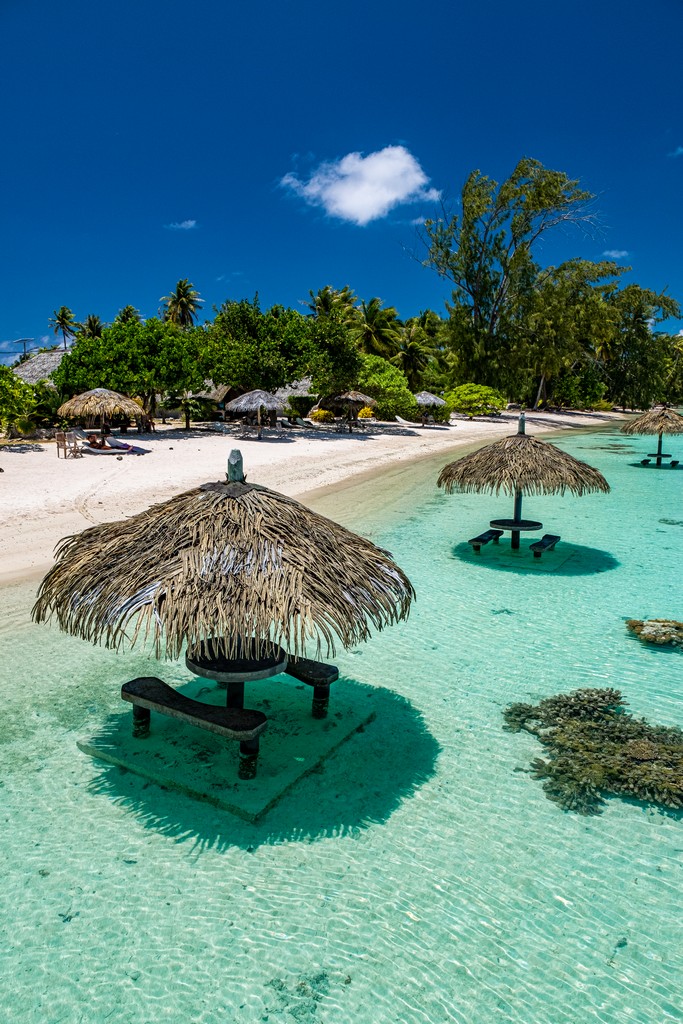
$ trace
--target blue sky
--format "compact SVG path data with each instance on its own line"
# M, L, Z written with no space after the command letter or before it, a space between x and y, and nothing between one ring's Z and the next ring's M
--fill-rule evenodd
M0 350L21 351L10 340L48 337L48 317L64 303L81 319L94 312L107 322L127 303L152 316L179 278L190 278L211 311L213 305L259 293L264 307L278 302L302 309L310 289L349 284L361 298L381 297L405 318L429 307L442 313L451 288L408 255L416 247L415 220L436 213L438 194L454 201L468 173L475 168L500 181L524 155L571 175L596 194L601 231L589 238L575 231L548 237L537 257L546 264L577 256L598 260L606 253L633 267L630 279L683 300L682 240L683 124L680 78L681 0L654 0L650 4L579 0L569 6L544 0L471 2L308 2L129 0L100 5L88 0L0 0L2 34L3 158L0 162Z

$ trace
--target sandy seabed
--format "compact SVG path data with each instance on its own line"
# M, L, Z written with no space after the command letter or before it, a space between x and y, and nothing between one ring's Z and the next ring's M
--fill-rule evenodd
M386 468L437 455L457 457L459 449L485 444L516 431L517 413L508 412L499 418L484 420L453 420L449 427L411 429L394 424L380 424L350 435L326 430L265 430L260 441L253 432L243 435L238 427L224 433L195 426L188 433L176 425L158 426L156 434L126 436L126 441L150 449L145 456L88 455L77 459L58 458L55 443L26 441L0 446L0 585L44 574L52 563L55 546L62 538L102 522L116 521L205 482L224 478L228 455L234 447L242 451L247 479L314 505L321 495L359 481ZM527 432L535 435L570 429L593 428L623 417L613 413L541 413L527 413Z

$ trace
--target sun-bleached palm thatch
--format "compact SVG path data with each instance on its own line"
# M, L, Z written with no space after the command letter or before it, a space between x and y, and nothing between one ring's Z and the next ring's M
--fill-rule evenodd
M447 491L504 493L512 495L521 494L550 494L570 492L578 496L594 491L609 492L609 484L598 470L560 450L554 445L525 434L522 416L520 431L444 466L438 479L438 485Z
M226 410L240 414L249 414L258 413L261 408L268 410L280 410L284 408L284 401L273 394L262 390L257 389L246 393L230 401L225 406Z
M191 648L214 637L227 657L234 657L240 644L253 637L265 647L273 640L294 656L301 654L308 639L316 642L318 651L334 652L336 638L346 648L368 639L371 627L378 629L406 618L414 595L412 584L386 551L286 496L244 481L239 452L231 453L230 464L238 462L239 472L226 482L207 483L123 521L95 526L61 543L55 565L41 583L32 615L41 622L55 615L61 630L113 648L147 637L153 639L158 655L177 658L185 642Z
M96 388L69 399L58 410L58 415L67 418L73 418L82 417L87 418L102 417L106 418L119 415L137 418L141 416L143 411L139 404L126 396L105 388Z
M376 407L378 403L374 399L356 390L351 390L335 397L332 401L336 401L348 405L361 407Z
M417 406L424 407L440 407L445 405L446 403L443 399L426 391L422 391L414 395Z
M683 434L683 416L672 409L664 406L660 406L652 409L623 425L620 431L626 434L650 435L673 434Z

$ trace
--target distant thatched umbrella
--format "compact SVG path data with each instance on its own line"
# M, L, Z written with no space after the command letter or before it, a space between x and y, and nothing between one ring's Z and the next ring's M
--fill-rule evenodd
M231 452L227 482L207 483L121 522L100 524L61 542L56 563L41 583L33 615L38 622L55 615L62 630L115 649L144 635L153 637L158 656L163 648L168 657L177 658L185 642L190 649L214 637L227 657L235 657L240 646L254 637L264 650L274 641L294 656L301 654L307 639L315 639L333 653L336 636L346 648L368 639L371 626L378 629L407 617L414 593L412 585L387 552L284 495L244 481L240 452Z
M525 434L525 417L521 414L518 432L444 466L438 479L438 485L447 491L504 493L514 495L514 508L513 519L509 521L513 548L519 548L519 532L512 524L524 522L521 516L523 494L546 494L563 493L568 490L578 496L595 491L609 492L609 485L599 471L563 452L552 444L534 438Z
M378 403L374 399L358 391L352 390L335 397L332 401L337 401L348 406L357 406L361 408L366 406L371 407L376 407Z
M423 407L438 407L446 405L446 402L441 398L423 390L415 395L415 400L418 406Z
M138 418L142 416L143 410L139 404L126 396L104 388L97 388L71 398L58 409L58 415L68 418L84 417L90 419L98 416L104 419L120 414L127 417Z
M683 416L664 406L652 409L624 425L620 430L626 434L651 435L658 435L658 449L656 455L656 466L661 466L662 458L662 434L683 434Z
M261 438L261 409L264 408L268 411L278 411L284 408L285 402L272 393L257 389L246 393L228 402L224 408L228 411L244 415L257 415L258 437Z

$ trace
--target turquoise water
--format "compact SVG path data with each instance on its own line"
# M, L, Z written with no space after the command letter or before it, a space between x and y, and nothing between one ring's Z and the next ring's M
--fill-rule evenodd
M415 583L419 597L409 622L336 659L344 675L331 702L357 683L377 685L377 719L329 758L322 771L301 781L260 823L252 824L91 760L77 749L76 740L113 714L129 714L117 695L121 681L144 672L166 675L141 655L109 653L27 621L34 588L23 585L6 590L1 638L3 721L0 748L4 875L0 898L0 1019L34 1022L241 1024L272 1022L403 1024L608 1024L681 1021L683 819L613 799L598 818L562 813L525 769L540 749L532 737L502 731L504 705L582 686L617 686L638 715L683 727L683 654L646 647L625 633L626 617L682 617L680 577L683 560L683 473L633 468L650 442L609 431L560 437L556 444L601 469L613 487L611 495L525 499L525 512L563 540L538 563L488 545L477 559L463 543L497 517L512 514L509 498L444 495L434 485L443 458L399 470L371 485L326 498L318 506L388 547Z

